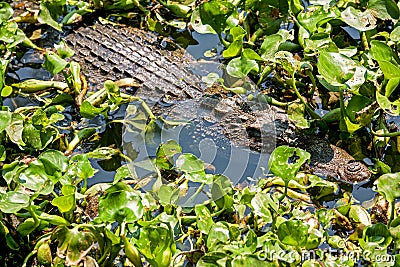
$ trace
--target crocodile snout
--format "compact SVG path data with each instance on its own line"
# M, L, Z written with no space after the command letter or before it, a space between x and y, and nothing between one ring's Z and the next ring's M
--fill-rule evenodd
M371 174L369 170L363 163L352 160L351 159L348 163L339 168L338 173L341 179L350 182L359 182L367 180L371 177Z

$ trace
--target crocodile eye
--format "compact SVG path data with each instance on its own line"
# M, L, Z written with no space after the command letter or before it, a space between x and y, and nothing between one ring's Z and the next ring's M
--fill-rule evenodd
M359 162L352 160L351 159L339 172L340 178L346 181L350 181L353 182L366 180L370 178L371 174L368 169L365 165Z

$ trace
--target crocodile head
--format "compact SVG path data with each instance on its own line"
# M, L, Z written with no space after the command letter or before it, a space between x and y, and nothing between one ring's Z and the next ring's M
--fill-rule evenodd
M337 171L340 178L341 179L345 181L352 182L358 182L367 180L370 178L371 174L369 170L363 163L355 161L356 160L351 160L344 164L340 166L339 165L338 171Z

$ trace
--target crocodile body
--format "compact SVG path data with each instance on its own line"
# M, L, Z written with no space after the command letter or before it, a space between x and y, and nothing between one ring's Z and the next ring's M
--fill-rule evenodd
M157 102L161 100L170 101L176 99L197 98L202 95L202 86L201 79L189 71L186 65L188 60L182 51L170 51L161 47L172 43L167 40L162 40L154 34L136 28L118 27L96 23L95 25L89 26L83 26L75 30L64 39L68 45L73 47L75 52L73 59L80 63L88 81L90 89L94 90L98 90L107 79L114 80L118 80L124 78L131 78L141 85L136 94L148 102Z
M122 28L98 24L91 26L86 26L79 28L66 37L66 41L76 52L73 58L81 64L83 71L89 82L89 86L98 88L107 79L116 80L124 78L133 78L141 85L135 94L139 96L160 112L155 112L168 119L189 121L194 126L179 133L190 137L189 142L193 145L206 135L214 138L223 151L227 151L226 147L231 143L236 147L240 147L263 153L270 153L276 145L277 138L285 133L292 125L284 112L256 101L248 101L239 96L228 97L217 94L210 96L205 91L201 79L190 71L188 67L189 62L185 58L179 48L175 51L169 51L162 48L163 42L155 34L132 28ZM350 183L370 179L370 172L364 164L357 162L344 150L335 146L320 138L312 138L297 144L310 152L312 156L310 164L315 173L327 176L331 176ZM232 159L232 154L227 157Z

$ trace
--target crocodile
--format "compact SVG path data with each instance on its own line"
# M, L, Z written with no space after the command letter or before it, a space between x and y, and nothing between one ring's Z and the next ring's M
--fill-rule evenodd
M76 52L72 59L79 62L92 90L108 79L115 80L126 78L132 78L139 82L141 86L134 92L147 102L165 118L191 121L192 125L196 125L193 131L200 132L196 138L201 138L201 133L207 133L220 139L225 145L232 143L238 147L245 147L253 151L270 153L275 146L278 138L294 127L283 110L267 105L248 101L246 97L236 95L232 96L225 94L210 94L199 77L190 71L190 61L193 60L171 41L150 32L135 28L106 25L96 23L91 26L81 26L66 36L65 40ZM362 163L357 161L343 149L333 145L321 138L297 138L303 141L289 144L301 147L310 152L312 156L310 164L314 173L329 177L333 177L345 182L352 183L368 180L371 174L366 166ZM175 50L167 50L167 46L173 46Z

